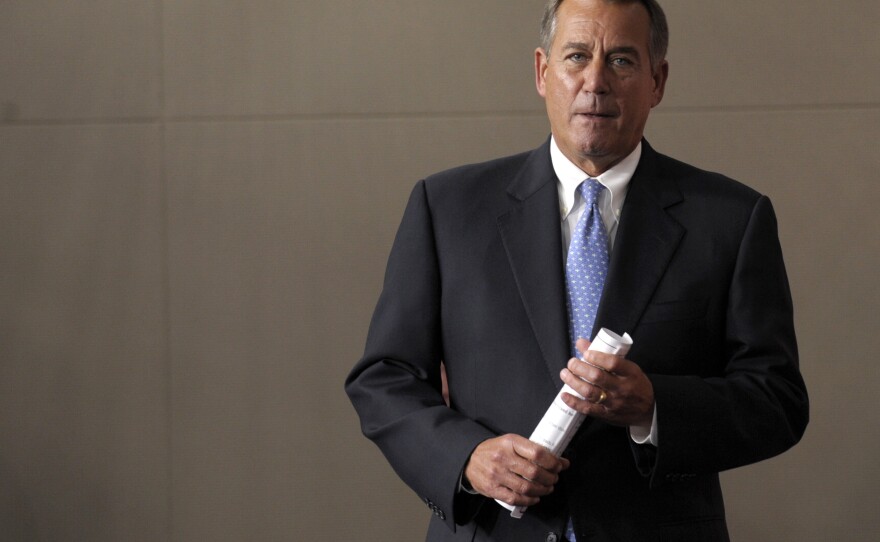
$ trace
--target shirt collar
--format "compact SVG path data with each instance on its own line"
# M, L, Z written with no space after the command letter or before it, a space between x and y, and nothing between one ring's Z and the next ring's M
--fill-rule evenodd
M551 136L550 154L553 167L560 184L558 185L562 217L565 218L575 205L577 188L589 175L583 171L566 157L559 148L554 138ZM595 178L607 188L611 197L610 208L614 213L615 218L619 216L629 184L638 165L641 155L642 145L640 141L635 149L619 163Z

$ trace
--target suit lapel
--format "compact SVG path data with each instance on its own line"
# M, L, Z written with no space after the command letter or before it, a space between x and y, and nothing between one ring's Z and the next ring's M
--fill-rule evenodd
M568 319L566 310L559 205L555 174L550 164L549 141L533 152L517 176L508 187L508 192L514 202L514 209L498 217L498 226L514 277L531 326L554 382L558 388L562 386L558 374L568 360Z
M654 292L684 234L684 228L667 213L666 209L682 200L681 194L673 180L664 177L657 167L657 153L643 140L643 153L628 190L609 266L609 270L593 333L604 327L621 334L634 329Z
M549 141L530 155L522 169L508 187L508 192L514 202L513 209L498 217L498 227L516 283L534 333L556 387L562 386L558 374L569 358L568 316L566 308L558 193L549 153ZM593 335L603 326L621 334L634 329L652 296L684 234L684 228L668 214L666 210L683 199L674 181L665 177L658 168L656 152L643 140L642 158L630 184L609 266L608 276L598 311Z

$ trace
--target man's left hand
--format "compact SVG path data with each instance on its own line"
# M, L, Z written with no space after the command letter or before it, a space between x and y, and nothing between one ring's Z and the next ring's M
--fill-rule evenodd
M576 342L576 348L583 353L584 362L573 357L569 360L567 368L561 371L561 380L587 399L581 399L570 394L563 394L563 401L570 407L582 413L617 425L650 427L652 423L654 404L653 385L639 366L623 357L588 350L590 342L582 338Z

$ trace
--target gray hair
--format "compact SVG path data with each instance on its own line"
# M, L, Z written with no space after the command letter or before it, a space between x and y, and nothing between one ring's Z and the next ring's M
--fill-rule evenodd
M626 4L638 2L642 4L648 12L650 19L650 33L649 54L652 68L655 72L666 57L669 40L669 30L665 14L661 7L656 0L604 0L608 3L622 3ZM546 5L542 21L540 35L541 47L548 56L555 36L557 23L557 11L564 0L549 0Z

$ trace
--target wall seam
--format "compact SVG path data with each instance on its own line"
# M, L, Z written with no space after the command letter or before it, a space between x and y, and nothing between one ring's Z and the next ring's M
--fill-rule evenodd
M167 434L166 449L166 540L173 542L174 537L174 395L171 304L171 290L170 203L170 191L167 167L167 127L165 61L165 19L164 0L155 0L158 58L157 67L159 116L149 122L157 122L159 131L159 180L161 187L161 214L160 221L162 229L161 235L162 253L162 298L164 325L164 359L166 375L165 385L166 425Z
M126 119L110 118L60 119L40 119L8 121L0 123L0 128L60 126L150 125L159 124L164 127L175 124L277 122L369 121L430 120L479 120L503 118L521 118L546 117L545 111L503 111L382 113L269 114L221 115L185 115L171 116L165 114L164 77L161 73L160 106L163 111L159 117L141 117ZM742 106L659 106L653 114L713 114L788 113L850 111L870 111L880 109L880 103L837 104Z

